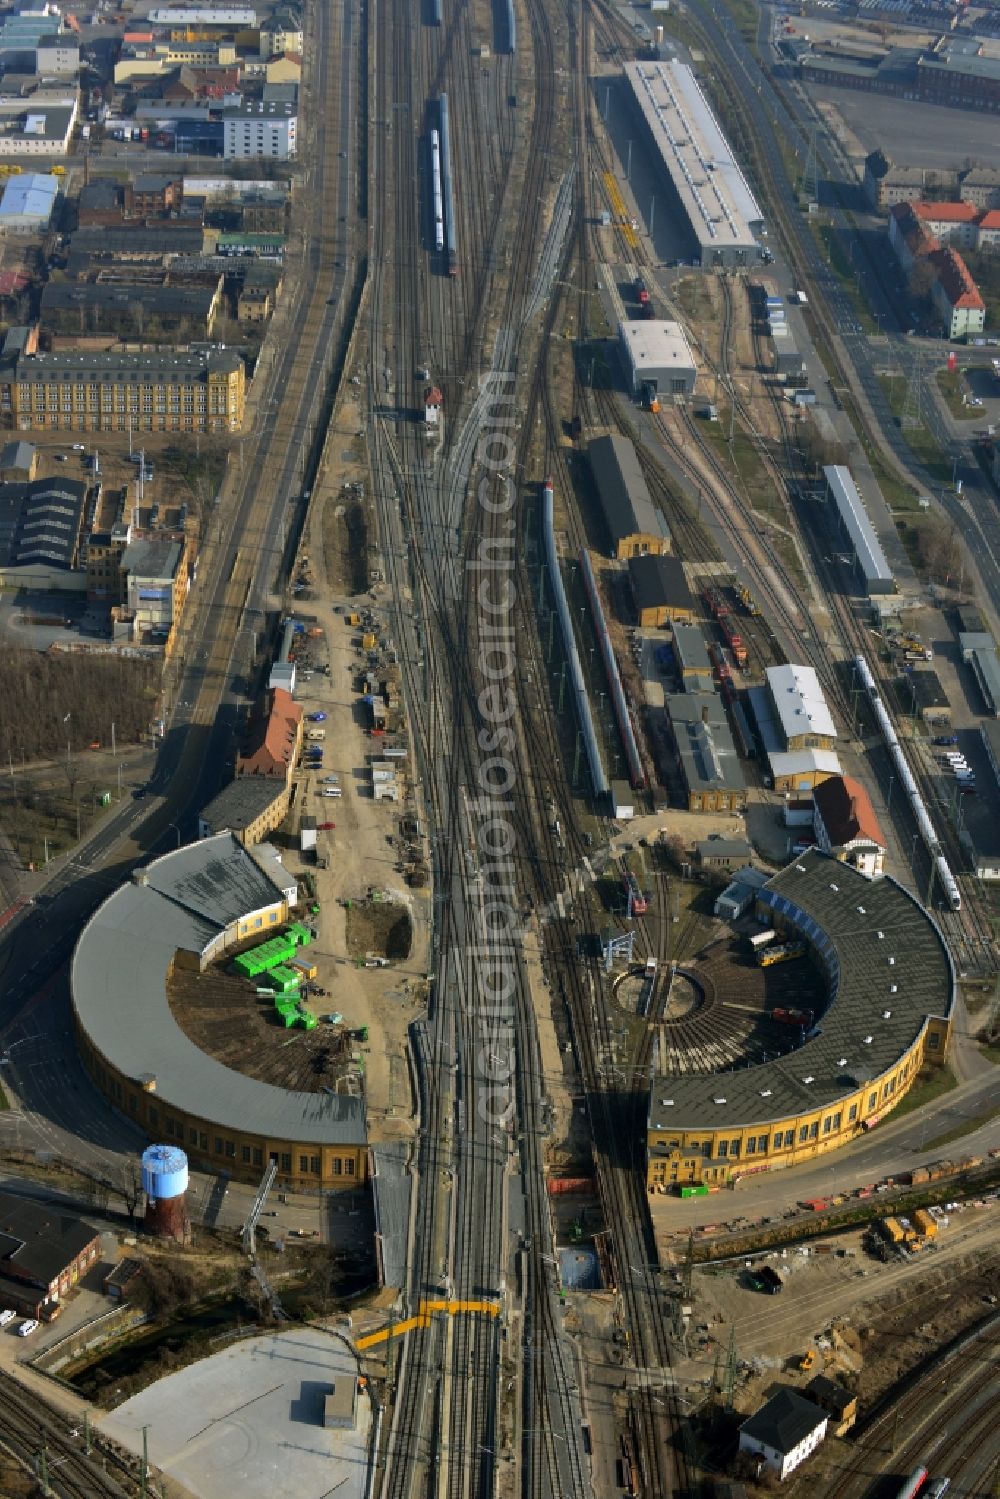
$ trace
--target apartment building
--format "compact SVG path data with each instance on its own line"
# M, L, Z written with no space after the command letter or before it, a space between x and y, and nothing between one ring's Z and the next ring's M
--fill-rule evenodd
M72 352L20 354L0 365L0 419L5 427L18 431L174 431L228 433L240 431L244 415L246 380L244 363L237 353L221 349L195 353L86 353Z

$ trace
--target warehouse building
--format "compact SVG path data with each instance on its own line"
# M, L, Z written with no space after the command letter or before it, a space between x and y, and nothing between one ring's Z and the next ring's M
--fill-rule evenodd
M29 173L11 177L7 180L0 203L0 232L5 236L32 235L44 235L49 229L59 192L59 179L49 174Z
M712 693L714 689L711 661L701 629L697 624L678 623L674 626L672 634L676 667L685 691Z
M619 341L630 387L634 395L648 399L672 395L690 394L694 389L697 373L695 361L683 331L678 323L669 320L645 319L640 321L624 321L619 324Z
M695 615L695 603L688 584L683 564L678 557L648 554L629 558L628 569L630 586L640 626L644 628L658 628L669 622L689 623Z
M151 431L228 433L240 431L244 417L245 369L241 356L229 350L215 349L203 352L86 353L72 352L20 354L0 365L0 403L15 431L134 432Z
M156 1142L174 1141L204 1168L258 1183L270 1160L276 1164L279 1184L314 1191L358 1186L367 1179L367 1134L364 1099L325 1088L312 1092L287 1089L237 1070L195 1044L177 1022L166 989L177 970L201 974L240 943L281 929L297 897L296 883L266 850L247 851L229 832L172 851L140 869L99 907L79 938L71 964L71 992L78 1042L85 1067L104 1098Z
M86 485L79 481L60 477L26 482L0 482L0 587L74 587L68 576L78 566L86 493Z
M995 648L991 645L974 649L971 654L971 666L983 704L985 712L995 718L1000 717L1000 661Z
M696 243L699 263L704 267L753 265L763 258L759 238L764 229L762 213L691 67L675 61L645 62L626 63L625 73L654 151L660 161Z
M773 788L777 792L794 796L800 793L809 793L829 778L841 774L841 765L835 751L810 749L793 751L775 751L769 754L769 763Z
M837 732L814 668L794 663L766 668L765 674L767 688L786 750L817 749L834 749Z
M226 831L231 832L245 848L262 841L281 824L287 813L289 802L288 786L285 777L240 776L222 790L199 814L198 833L200 838L211 837Z
M49 1319L58 1311L58 1305L96 1263L101 1253L101 1236L98 1229L48 1202L37 1202L8 1193L0 1193L0 1304L30 1318Z
M859 583L867 595L895 593L896 589L895 581L859 491L849 469L842 465L828 465L823 468L827 500L835 513L838 529L849 545Z
M671 534L661 512L653 503L634 447L629 439L614 435L607 435L592 440L588 445L587 454L600 506L610 540L612 557L623 559L651 554L660 555L671 551Z
M683 782L686 808L694 812L734 812L744 810L746 803L746 783L721 700L715 692L686 692L666 695L664 702L675 745L677 767Z
M912 894L890 877L871 882L856 870L811 849L766 883L757 896L757 914L791 939L804 942L809 959L825 977L829 998L815 1028L799 1048L757 1066L742 1066L724 1074L662 1074L651 1087L647 1137L647 1186L651 1191L688 1181L719 1187L746 1174L799 1164L846 1144L877 1125L927 1071L946 1061L956 981L948 949L933 919Z
M853 777L838 775L825 779L814 791L814 828L818 846L823 852L840 861L848 863L871 879L883 874L887 844L865 787Z

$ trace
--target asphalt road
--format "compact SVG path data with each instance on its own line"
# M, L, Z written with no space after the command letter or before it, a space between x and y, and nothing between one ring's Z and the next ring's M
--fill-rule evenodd
M275 318L254 392L253 447L245 464L242 450L231 462L219 515L219 533L210 562L203 564L188 604L180 669L172 683L173 708L144 799L124 799L73 853L23 881L23 890L33 901L0 931L0 1042L9 1048L8 1076L21 1106L21 1139L51 1150L55 1139L93 1166L94 1154L135 1149L136 1135L120 1124L76 1067L75 1086L68 1087L54 1057L64 1046L67 1067L73 1064L64 968L82 924L101 900L128 877L135 866L194 835L194 816L222 785L253 682L253 646L265 619L264 609L284 555L289 519L288 495L301 488L310 438L320 417L335 344L335 332L349 272L345 226L341 263L330 278L323 323L294 428L302 440L290 442L280 482L266 494L257 488L259 459L275 435L276 393L287 387L301 354L297 337L288 335L289 304ZM340 67L340 140L350 145L346 156L336 156L337 226L350 210L355 171L354 90L356 11L354 0L347 0L340 36L330 37L331 13L325 6L317 10L317 84L311 97L322 97L326 67ZM227 668L219 680L206 676L207 644L231 627L224 605L233 556L259 505L266 515L253 582L240 628L230 642ZM318 237L309 231L323 222L318 194L307 228L303 277L317 276L323 264ZM49 1039L31 1020L32 1001L55 1027L53 1056L32 1057Z
M722 0L697 0L695 11L710 28L725 63L725 88L736 90L754 126L755 139L766 164L769 194L780 203L813 288L821 293L838 332L838 342L853 370L887 447L919 481L964 536L994 612L1000 615L1000 515L992 488L984 480L967 441L955 440L929 402L925 402L931 430L948 458L953 458L964 488L962 499L938 486L915 459L890 410L876 372L884 366L884 353L875 351L861 329L849 297L806 226L778 144L779 136L796 150L801 161L807 160L812 127L822 123L791 87L781 97L734 26ZM843 189L853 201L857 189L847 181L847 167L836 156L823 130L816 135L821 201L843 244L845 257L850 257L856 234L839 201ZM858 266L866 280L865 289L887 328L893 326L894 312L882 279L886 260ZM759 32L762 55L767 55L769 14L762 10ZM912 361L906 340L900 338L895 349L906 368Z

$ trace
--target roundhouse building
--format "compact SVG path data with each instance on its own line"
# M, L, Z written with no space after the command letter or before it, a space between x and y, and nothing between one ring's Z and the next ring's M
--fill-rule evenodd
M230 832L171 851L140 870L102 904L83 930L71 963L71 991L78 1041L84 1063L95 1084L115 1109L137 1123L155 1142L176 1141L193 1161L243 1180L259 1180L270 1159L276 1162L279 1180L300 1189L352 1187L366 1179L367 1136L364 1100L325 1089L316 1092L290 1091L231 1068L196 1045L176 1021L166 991L177 968L199 973L250 937L269 935L287 920L296 895L295 882L266 851L245 849Z
M799 1164L844 1145L874 1126L896 1106L921 1074L946 1060L954 993L954 974L948 950L930 914L901 886L888 877L872 882L857 871L811 850L774 877L758 892L757 911L784 935L804 942L809 956L825 975L829 996L826 1009L812 1021L803 1045L771 1062L726 1073L662 1075L653 1081L647 1125L647 1187L664 1190L674 1183L722 1184L748 1174Z

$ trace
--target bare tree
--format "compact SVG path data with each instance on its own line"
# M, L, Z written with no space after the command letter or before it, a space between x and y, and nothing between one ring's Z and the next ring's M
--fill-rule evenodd
M140 1166L138 1161L135 1157L129 1156L121 1164L119 1179L119 1189L123 1198L130 1220L134 1224L137 1207L142 1190Z

